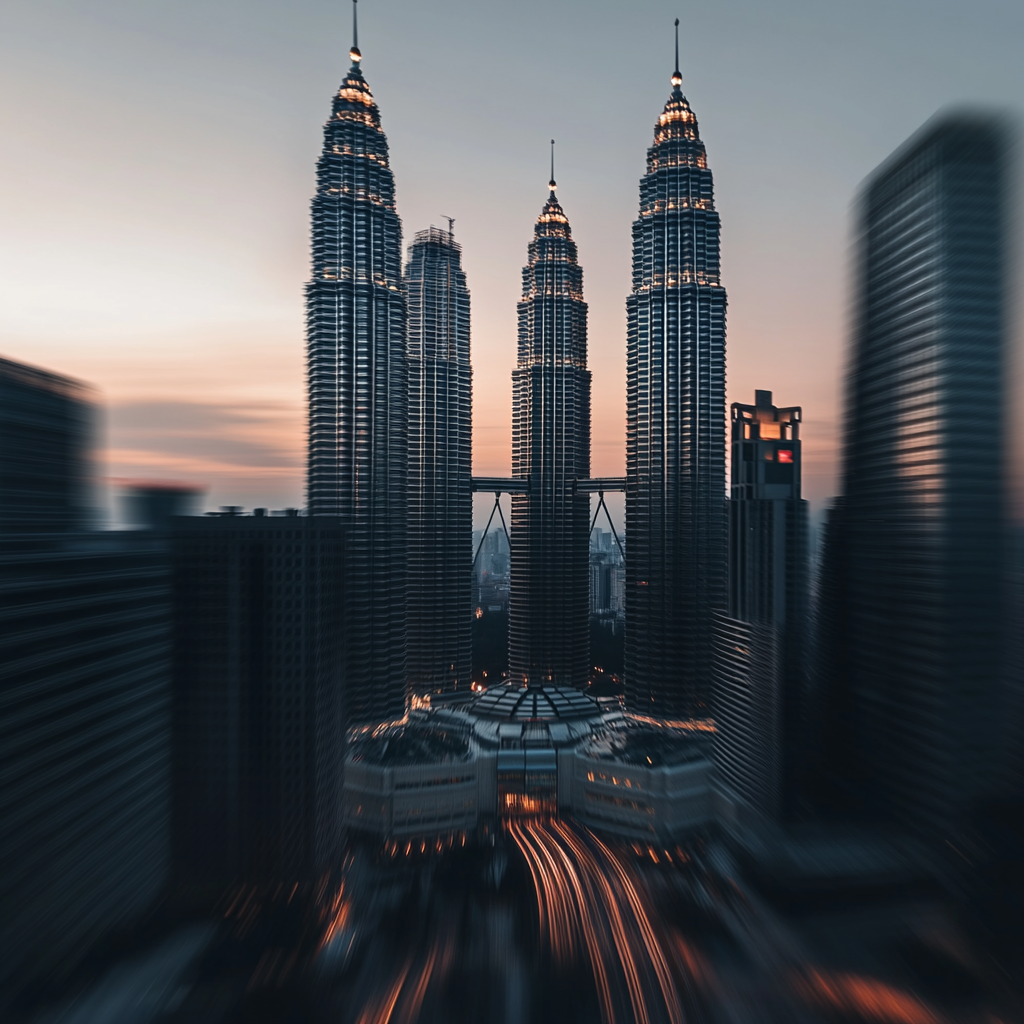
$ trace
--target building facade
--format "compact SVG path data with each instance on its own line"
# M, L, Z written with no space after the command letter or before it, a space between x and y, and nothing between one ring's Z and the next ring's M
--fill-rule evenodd
M71 970L94 943L112 930L137 924L161 894L169 878L171 845L171 659L170 576L166 553L143 534L61 532L57 534L0 536L0 677L0 834L0 905L0 1010L20 986Z
M344 528L337 517L227 515L175 518L172 523L175 655L173 676L175 737L174 846L176 876L186 883L216 885L238 880L268 882L311 881L332 868L340 845L340 794L346 694L343 652L348 627L345 615Z
M843 566L843 636L832 638L848 655L842 678L847 692L828 701L846 710L856 787L866 808L941 835L996 792L1002 721L1000 682L1004 499L1004 366L1006 362L1009 158L1004 128L997 119L951 113L933 120L871 176L862 193L855 315L844 437L844 498L835 527L847 550L829 560Z
M780 818L796 799L804 741L808 594L808 544L807 503L801 499L801 408L775 408L770 391L756 391L754 405L731 405L731 499L728 504L729 546L728 604L716 637L715 736L716 783L725 803L743 802L745 810L774 820Z
M625 678L627 701L636 712L666 717L706 714L713 683L712 623L726 602L725 422L725 333L726 295L719 278L719 217L714 205L713 181L695 116L681 90L682 78L678 70L672 76L672 92L656 125L654 143L647 152L647 171L640 183L640 215L633 225L633 289L627 301L626 603Z
M347 671L348 705L354 720L373 721L402 714L406 683L406 569L407 377L405 347L406 306L401 279L401 227L395 203L395 186L378 108L360 69L361 52L353 45L351 68L333 100L317 172L317 191L312 203L312 277L306 289L309 411L307 492L310 515L340 517L345 524L349 556L346 584L351 593Z
M530 480L528 492L512 496L511 576L509 622L510 679L520 683L586 687L589 676L589 494L578 492L576 481L590 479L590 373L587 367L587 308L583 298L582 272L568 221L556 197L553 179L548 199L537 222L523 274L523 296L518 305L519 338L517 367L513 372L513 476Z
M416 234L405 269L405 287L408 309L407 336L409 436L408 605L408 672L410 692L421 694L469 688L472 680L472 448L470 340L470 297L461 263L461 249L450 232L431 227Z

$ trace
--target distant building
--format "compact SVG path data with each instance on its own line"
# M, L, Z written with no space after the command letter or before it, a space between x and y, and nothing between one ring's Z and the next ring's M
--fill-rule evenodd
M175 867L178 879L195 884L221 884L239 879L257 881L307 881L333 867L340 843L339 804L346 697L345 639L349 633L344 605L343 526L338 518L225 515L175 519L172 532L174 577Z
M93 480L92 455L95 413L90 389L80 382L7 359L0 359L0 533L28 532L35 533L82 530L88 527Z
M530 479L529 492L512 495L512 534L509 639L510 679L520 683L586 687L589 675L588 546L590 498L577 488L577 481L590 478L590 372L587 368L587 308L583 298L583 275L567 218L556 197L553 177L548 199L539 216L523 273L523 293L518 305L519 335L517 367L513 372L513 477Z
M345 523L348 548L345 584L353 596L349 606L350 664L348 700L353 721L372 721L400 716L405 705L406 677L407 380L406 341L406 304L402 285L401 226L395 203L395 184L379 110L360 68L361 54L354 42L349 72L333 99L331 115L324 128L324 144L317 168L317 191L312 203L312 275L306 289L309 417L307 490L309 515L340 517Z
M629 708L639 713L671 718L708 714L713 684L713 619L726 605L725 412L726 293L720 282L720 224L714 201L713 180L694 114L681 90L682 77L677 67L671 78L672 91L655 128L654 144L647 150L647 171L640 183L640 215L633 225L633 288L627 300L626 576L625 691Z
M732 404L731 499L728 504L729 542L728 612L719 618L716 638L715 741L716 784L727 815L739 819L751 813L777 820L796 797L805 740L802 724L805 711L808 591L807 503L801 499L801 408L775 408L770 391L756 391L754 405Z
M88 948L112 929L135 924L162 892L170 867L170 577L166 554L142 534L68 533L0 538L0 769L5 782L0 791L0 901L3 907L0 928L0 1006L22 984L71 969Z
M405 288L408 305L407 346L409 380L408 667L410 690L418 694L449 691L470 687L472 678L471 561L472 501L471 484L472 468L470 334L470 298L461 264L461 249L450 232L432 228L416 233L405 268Z
M166 532L173 517L197 514L202 488L190 485L170 482L154 482L150 483L132 483L125 486L121 498L123 517L131 528Z
M844 430L843 498L830 525L824 568L839 575L823 582L834 617L823 622L823 639L834 645L818 706L832 710L832 726L840 728L844 789L863 809L942 837L997 791L1004 708L1000 687L1003 608L1005 392L1004 363L1007 357L1010 162L1004 127L997 118L949 113L930 122L872 175L861 196L853 342Z

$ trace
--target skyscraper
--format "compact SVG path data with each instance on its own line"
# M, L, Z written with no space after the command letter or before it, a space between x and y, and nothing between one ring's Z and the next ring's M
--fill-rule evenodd
M845 419L844 498L833 534L847 549L829 562L844 565L841 633L827 631L848 657L842 674L847 693L826 703L846 709L855 779L865 806L942 835L996 790L1002 716L1000 688L1004 477L1004 363L1006 358L1009 158L1002 124L995 118L950 113L928 124L871 176L861 196L854 332Z
M749 811L776 820L795 802L804 739L801 727L804 713L807 595L807 503L801 499L801 408L775 408L771 392L758 390L753 405L734 403L731 409L731 499L728 503L729 543L728 604L715 637L716 679L714 697L716 790L738 820Z
M677 69L671 77L672 91L655 128L654 144L647 151L647 171L640 183L640 214L633 226L633 291L627 301L626 645L625 662L627 700L633 710L664 716L706 714L712 687L712 637L715 612L724 608L726 595L725 430L725 292L719 281L719 217L714 207L713 181L695 116L681 90L677 43Z
M471 476L472 471L470 333L470 301L459 247L450 231L431 228L416 233L405 270L405 287L408 306L407 349L409 379L408 668L411 692L427 693L470 687L472 671L472 509Z
M587 369L587 308L583 298L582 272L567 218L556 197L553 169L549 197L538 219L523 273L523 296L518 305L519 338L517 367L513 372L513 476L529 479L529 493L512 495L512 523L510 617L510 678L518 682L585 687L589 677L589 494L577 492L576 481L590 479L590 373Z
M176 517L171 520L175 643L173 668L174 716L174 858L177 877L191 883L223 883L236 879L267 882L308 881L333 868L341 839L340 797L344 733L345 572L343 527L339 518L253 515Z
M312 278L306 288L309 416L307 489L309 514L339 516L345 523L349 557L346 580L349 596L346 686L348 719L351 724L389 719L403 713L406 679L406 629L405 600L407 389L405 347L405 302L401 284L401 227L395 204L395 186L377 105L360 70L361 54L354 39L351 68L334 98L317 172L317 191L312 203Z

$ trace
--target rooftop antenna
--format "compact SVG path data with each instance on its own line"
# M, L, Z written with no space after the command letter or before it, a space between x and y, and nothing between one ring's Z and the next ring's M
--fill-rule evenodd
M361 60L361 53L358 47L358 37L357 8L358 0L353 0L353 42L349 55L354 64L358 64Z
M554 151L555 141L553 138L550 142L551 148L551 155L550 159L551 163L551 176L549 182L549 187L551 191L555 191L556 187L556 184L554 172Z
M682 78L679 68L679 19L675 18L675 69L671 77L671 83L676 90L681 86Z

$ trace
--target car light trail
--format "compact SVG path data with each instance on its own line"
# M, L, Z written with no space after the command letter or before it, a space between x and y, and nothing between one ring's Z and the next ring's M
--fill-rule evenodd
M591 832L558 820L533 819L509 822L508 830L526 862L537 891L537 905L541 931L557 963L570 963L585 948L594 977L602 1020L607 1024L628 1020L648 1024L662 1020L682 1024L685 1019L672 973L652 923L652 915L630 866Z

